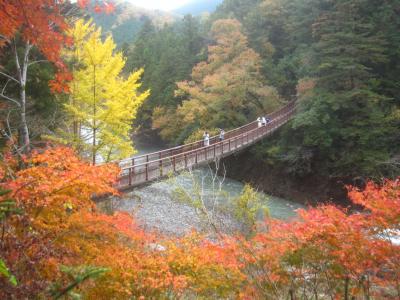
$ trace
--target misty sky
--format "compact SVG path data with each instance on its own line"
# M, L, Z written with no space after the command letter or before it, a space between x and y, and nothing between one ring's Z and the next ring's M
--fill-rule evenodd
M129 0L129 2L141 7L152 9L168 10L172 10L177 8L191 1L189 0Z

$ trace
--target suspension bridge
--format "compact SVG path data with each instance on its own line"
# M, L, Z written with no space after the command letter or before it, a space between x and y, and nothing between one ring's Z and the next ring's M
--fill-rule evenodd
M291 101L280 109L268 115L270 121L264 126L259 127L257 120L240 127L227 132L226 131L224 141L220 141L218 136L211 137L210 142L208 146L204 146L204 141L199 141L175 147L144 155L132 157L119 162L122 172L120 176L117 189L124 190L146 184L181 171L195 168L240 151L252 145L262 139L270 135L293 117L296 108L295 101Z

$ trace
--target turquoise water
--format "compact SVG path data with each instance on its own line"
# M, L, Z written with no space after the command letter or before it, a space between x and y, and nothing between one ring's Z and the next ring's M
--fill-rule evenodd
M172 178L155 182L147 186L137 188L126 194L119 200L112 203L112 210L126 211L132 214L135 214L138 219L142 219L144 223L151 223L164 222L166 218L172 218L171 222L182 221L186 218L189 224L194 217L194 212L185 205L177 204L177 198L176 193L177 189L184 190L192 194L194 186L201 189L201 196L210 207L222 207L241 194L244 184L236 180L215 175L210 167L202 167L191 172L178 175ZM302 205L292 201L270 196L260 192L260 196L263 200L264 205L268 207L269 213L272 218L284 219L288 219L296 216L296 209L304 207ZM162 145L157 141L145 138L135 139L135 146L138 151L136 155L140 155L157 151L162 149Z

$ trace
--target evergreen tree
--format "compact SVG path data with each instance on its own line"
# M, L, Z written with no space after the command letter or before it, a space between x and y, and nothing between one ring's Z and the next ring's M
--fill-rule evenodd
M161 29L157 30L152 24L150 20L146 21L135 43L128 54L128 61L125 70L130 71L144 67L146 71L143 77L143 90L150 89L151 93L149 98L140 109L136 124L140 124L145 129L151 128L151 118L153 111L156 106L169 107L175 107L180 104L174 96L174 91L176 88L175 82L188 78L192 68L202 57L201 50L204 44L201 32L201 25L198 20L187 14L182 20L173 25L166 25Z

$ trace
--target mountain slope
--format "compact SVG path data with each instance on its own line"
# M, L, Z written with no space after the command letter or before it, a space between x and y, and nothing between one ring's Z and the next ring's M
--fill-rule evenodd
M210 13L214 11L218 5L222 3L224 1L222 0L193 0L187 4L175 10L174 12L181 15L186 14L198 15L204 12L208 12Z
M115 11L109 15L93 13L91 16L97 26L101 26L103 30L103 34L111 33L116 44L120 46L124 43L132 43L135 39L137 34L140 30L146 18L150 19L156 27L161 27L165 24L173 23L177 17L170 13L157 10L149 10L138 7L128 2L122 1L117 1Z

